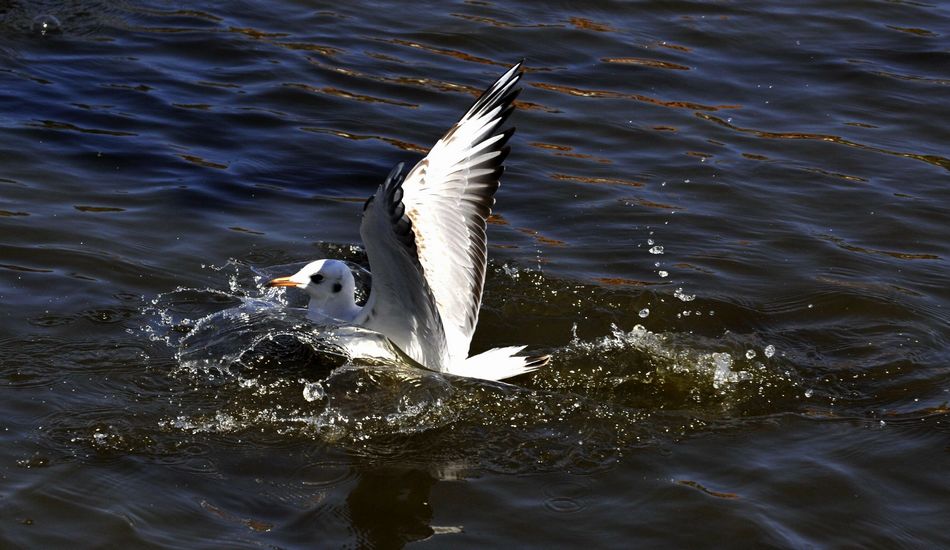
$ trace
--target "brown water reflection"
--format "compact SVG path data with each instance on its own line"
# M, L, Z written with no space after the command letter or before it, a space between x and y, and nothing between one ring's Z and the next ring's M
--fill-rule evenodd
M950 171L950 158L934 155L924 155L887 149L864 144L834 135L826 134L798 132L774 132L736 126L721 118L703 113L695 113L697 117L713 122L737 132L753 134L757 137L768 139L811 140L828 142L885 154L913 159L944 168Z
M666 101L640 94L633 94L602 90L590 90L567 86L544 83L531 83L534 87L550 91L583 97L614 99L628 99L673 108L707 111L717 111L721 109L737 109L742 107L736 105L727 105L711 106L693 102L681 101Z
M866 2L843 8L826 3L597 2L566 6L472 0L447 5L338 3L327 9L300 2L188 3L79 0L5 3L0 16L0 370L1 547L111 547L304 548L315 547L706 547L725 540L770 547L945 547L950 324L947 157L949 11L942 3ZM473 351L517 343L553 356L550 368L503 384L476 383L397 365L352 362L301 315L299 293L271 294L259 282L319 256L351 261L364 293L371 280L358 236L360 205L395 163L417 161L497 71L524 56L529 70L512 122L518 129L489 229L491 262ZM61 33L38 33L33 22L59 20Z

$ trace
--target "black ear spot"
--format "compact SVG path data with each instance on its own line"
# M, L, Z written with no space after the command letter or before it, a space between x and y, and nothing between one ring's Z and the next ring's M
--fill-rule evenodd
M333 286L332 291L335 293L337 293L341 291L342 289L343 288L341 283L335 283Z

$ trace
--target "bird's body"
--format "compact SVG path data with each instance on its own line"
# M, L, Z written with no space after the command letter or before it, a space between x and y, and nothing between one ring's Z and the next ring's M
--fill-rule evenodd
M512 103L520 90L515 87L521 75L520 63L501 76L412 170L404 178L401 164L394 169L364 207L361 231L373 276L369 299L362 308L355 303L353 275L346 264L337 260L313 261L293 276L271 280L271 286L293 286L304 289L310 296L308 316L318 322L345 322L382 333L411 358L429 369L464 376L496 380L532 371L546 363L549 358L515 356L524 346L497 348L475 356L468 355L481 303L487 258L485 229L508 151L506 144L514 129L501 129L513 109Z

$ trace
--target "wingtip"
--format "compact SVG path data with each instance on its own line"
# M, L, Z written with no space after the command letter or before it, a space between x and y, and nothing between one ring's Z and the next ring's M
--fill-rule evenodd
M525 60L526 59L522 58L512 66L509 69L502 78L503 80L505 76L510 78L514 81L518 81L524 74L524 66Z
M509 141L516 131L516 126L510 126L501 132L502 137L496 145L496 147L505 147Z
M462 122L476 115L486 112L495 107L500 106L503 110L501 119L506 119L511 112L510 108L522 89L517 87L523 73L521 61L510 68L479 95L472 105L461 119Z
M518 357L524 361L524 364L519 368L517 373L513 373L507 378L513 378L513 377L532 373L548 365L552 356L549 355L545 355L541 356Z
M529 368L533 371L548 365L552 357L551 355L541 355L539 356L530 356L525 358L525 367Z

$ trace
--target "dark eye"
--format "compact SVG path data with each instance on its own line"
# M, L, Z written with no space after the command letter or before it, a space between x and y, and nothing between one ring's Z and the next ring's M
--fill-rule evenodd
M316 284L320 284L323 281L324 277L323 275L318 273L319 274L315 274L310 277L311 281Z

